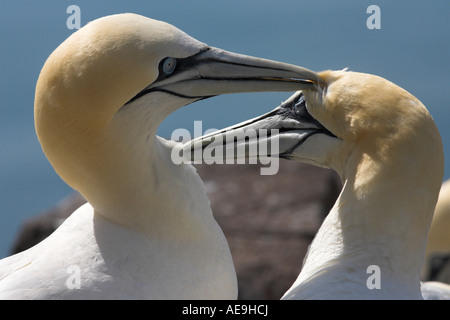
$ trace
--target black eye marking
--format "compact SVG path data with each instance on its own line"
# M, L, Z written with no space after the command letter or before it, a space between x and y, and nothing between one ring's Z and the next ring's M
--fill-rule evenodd
M292 101L288 101L282 104L280 114L286 117L295 119L299 121L317 123L317 120L312 117L308 111L306 105L306 100L302 92L298 98Z
M300 120L305 120L309 122L318 123L316 119L312 117L310 113L308 111L306 105L306 101L304 96L303 93L295 103L294 101L293 109L293 113L294 117Z
M159 71L159 77L153 82L157 82L166 79L174 74L182 72L188 69L197 62L197 58L206 51L211 49L207 48L202 50L191 56L185 58L181 58L167 57L161 60L158 67Z
M285 118L289 118L297 121L304 124L311 124L320 129L315 131L315 133L323 133L332 137L336 137L333 133L329 132L323 125L310 114L307 108L307 102L302 92L299 96L292 100L289 100L283 103L282 103L281 107L278 112L278 114Z

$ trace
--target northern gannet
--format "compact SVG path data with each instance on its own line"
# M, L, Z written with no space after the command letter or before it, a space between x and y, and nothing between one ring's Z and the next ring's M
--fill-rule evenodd
M248 130L273 129L279 130L266 138L269 142L278 139L279 150L271 149L269 155L300 161L333 169L339 174L343 182L343 190L315 237L304 260L302 269L296 281L284 295L283 299L421 299L420 273L423 264L427 236L442 180L444 168L442 141L438 130L431 116L423 104L411 94L389 81L378 76L342 70L320 72L315 87L298 92L276 109L259 117L190 141L183 148L190 158L195 159L199 153L189 151L222 146L225 135L244 136ZM243 140L230 146L225 143L225 150L241 144L248 146L255 141ZM376 270L379 282L376 287L367 283ZM266 156L248 148L245 157Z
M169 24L133 14L118 14L97 19L74 33L53 52L44 64L37 83L35 99L35 127L43 150L57 173L72 187L80 192L89 202L78 209L48 238L28 250L0 261L0 299L154 299L233 299L237 297L236 275L226 239L213 217L203 184L192 165L175 165L171 159L171 150L176 143L156 136L157 127L168 114L187 104L224 93L259 91L295 91L313 84L309 79L315 74L300 67L227 52L202 43Z
M428 264L431 258L435 254L450 254L450 180L447 180L442 184L431 224L426 250L425 268L424 273L428 276Z

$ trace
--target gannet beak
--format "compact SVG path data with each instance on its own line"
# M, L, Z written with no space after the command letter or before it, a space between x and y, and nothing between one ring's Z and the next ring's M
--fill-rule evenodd
M324 134L328 136L336 138L336 136L328 130L308 113L304 100L303 94L300 90L275 109L263 115L258 117L189 141L182 146L182 150L183 156L186 161L198 161L217 160L217 153L221 154L224 159L235 159L262 158L276 156L282 158L289 158L295 150L310 137L316 134ZM204 152L205 149L215 150L212 152ZM208 159L208 155L212 157Z
M217 95L229 93L275 91L295 91L310 88L319 84L319 76L308 69L284 63L228 52L217 48L208 47L187 58L172 58L170 73L166 75L162 70L158 79L140 92L131 101L148 93L158 91L168 93L179 97L196 100L204 99ZM160 64L160 69L164 68Z

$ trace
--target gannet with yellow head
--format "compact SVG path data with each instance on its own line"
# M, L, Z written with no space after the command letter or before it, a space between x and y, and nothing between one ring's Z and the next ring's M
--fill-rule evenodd
M411 94L389 81L377 76L343 70L320 72L312 81L317 81L315 87L298 92L277 108L262 116L194 140L184 146L186 152L221 144L227 134L238 136L236 130L278 129L267 138L269 142L278 139L279 150L272 149L270 155L309 163L333 169L340 175L344 185L341 194L316 235L305 258L301 272L293 285L284 295L282 299L421 299L420 271L423 263L427 236L443 176L443 149L440 134L431 116L423 104ZM245 156L265 156L255 153L249 148ZM241 141L245 146L255 141Z
M313 85L309 78L314 77L308 70L287 64L226 52L198 41L171 25L134 14L120 14L94 20L73 34L52 53L44 65L37 82L35 100L35 118L36 132L44 152L58 174L90 202L76 210L65 223L48 238L33 248L0 261L0 298L54 299L58 298L105 299L109 298L132 299L232 299L237 297L236 275L226 239L213 217L202 181L190 165L175 165L169 156L175 143L156 136L157 127L168 114L189 103L224 93L259 91L293 91Z
M447 180L442 184L439 195L430 229L426 251L426 262L427 264L434 254L450 254L450 180Z

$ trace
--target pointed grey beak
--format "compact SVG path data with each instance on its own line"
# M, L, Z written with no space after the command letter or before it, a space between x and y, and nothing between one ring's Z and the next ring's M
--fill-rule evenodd
M220 155L224 160L239 159L263 158L272 157L289 158L293 151L311 136L319 133L334 137L336 137L308 113L302 92L299 91L273 110L261 116L189 141L180 147L185 160L196 162L219 160Z
M276 91L296 91L302 89L310 89L318 85L320 78L316 73L307 69L293 65L229 52L211 47L207 47L198 53L186 58L178 58L171 61L175 66L173 71L167 76L161 76L130 101L132 101L148 93L156 91L163 92L187 99L198 100L226 93L255 92Z

